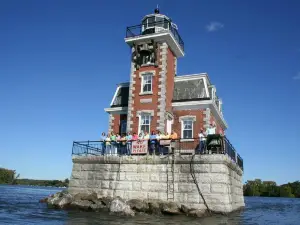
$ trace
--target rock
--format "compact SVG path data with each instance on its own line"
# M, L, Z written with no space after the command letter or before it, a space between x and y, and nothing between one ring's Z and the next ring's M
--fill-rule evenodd
M58 205L58 207L62 209L67 208L68 208L70 204L71 204L73 200L72 196L68 194L68 195L63 196L60 200L57 205Z
M149 211L149 205L145 202L141 200L137 199L134 199L127 201L127 203L131 208L132 209L138 212L145 212Z
M110 204L110 212L115 213L122 215L130 216L134 216L135 214L133 210L132 211L129 205L128 205L122 200L118 198L116 199L114 199Z
M54 208L58 207L58 203L59 203L61 199L57 194L56 196L54 195L53 197L49 197L47 201L48 208L49 207L56 207Z
M74 196L74 200L81 200L96 201L98 199L97 194L98 193L93 192L91 193L79 193Z
M160 202L156 201L152 201L148 203L149 209L149 213L156 214L161 214Z
M104 208L107 208L102 204L103 203L99 200L95 202L90 205L90 208L94 211L98 211Z
M112 202L113 198L109 197L104 197L100 199L103 205L105 205L105 206L109 207L111 202Z
M91 202L87 200L76 200L72 202L71 201L70 207L74 209L78 209L87 211L88 209L89 211L91 204L92 206L92 202Z
M181 210L183 213L188 214L188 212L192 209L189 208L185 205L181 205Z
M164 203L161 203L160 206L162 212L166 214L175 214L173 215L181 214L180 209L175 202L168 202Z
M199 217L203 217L207 215L206 210L199 210L195 209L188 212L189 217L190 216Z

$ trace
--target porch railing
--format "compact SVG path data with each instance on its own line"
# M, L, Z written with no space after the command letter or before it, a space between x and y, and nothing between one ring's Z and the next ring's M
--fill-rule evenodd
M208 135L204 146L201 144L199 139L183 139L169 140L162 142L155 141L157 142L153 145L148 144L147 147L148 148L145 154L149 154L151 148L155 148L153 149L153 154L173 154L173 153L182 155L187 154L227 154L243 171L243 159L237 152L233 146L227 138L223 136L217 135ZM72 149L72 155L106 155L106 143L102 141L74 141ZM126 148L126 144L121 142L111 142L110 145L116 149L115 153L118 155L123 155ZM132 146L137 141L132 141L130 146Z

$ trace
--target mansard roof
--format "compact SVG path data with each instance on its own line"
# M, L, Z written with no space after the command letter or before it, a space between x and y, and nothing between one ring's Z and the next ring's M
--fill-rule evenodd
M128 103L129 91L129 83L122 83L120 84L119 84L115 92L115 94L113 98L111 103L111 107L127 107Z
M212 98L212 86L208 77L207 73L202 73L198 74L186 75L176 76L174 80L173 102L187 101L198 100L208 100ZM122 83L118 85L111 103L111 107L124 107L128 106L129 88L129 83Z

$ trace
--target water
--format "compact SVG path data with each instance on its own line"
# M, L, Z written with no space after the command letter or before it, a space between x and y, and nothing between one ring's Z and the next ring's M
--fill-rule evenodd
M174 224L197 225L216 225L237 224L246 225L265 224L270 225L274 224L287 225L300 225L300 199L276 198L262 198L256 197L246 198L246 209L242 212L238 213L234 213L229 216L215 216L207 218L194 218L182 216L160 216L138 215L134 218L113 216L106 213L64 211L49 209L43 204L37 202L42 198L61 190L62 189L37 187L15 186L10 186L0 185L0 224L23 224L21 225L34 224L44 225L77 224L81 225L84 224L104 224L102 225L112 224L116 225L120 224L124 225L135 224L164 224L169 225Z

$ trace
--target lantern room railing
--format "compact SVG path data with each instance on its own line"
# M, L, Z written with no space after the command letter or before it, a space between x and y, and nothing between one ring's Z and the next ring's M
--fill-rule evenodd
M184 43L178 31L171 22L167 21L162 21L144 24L134 25L136 26L130 26L126 28L126 38L136 37L139 36L152 34L159 33L170 32L178 43L183 51L184 51Z
M225 136L217 135L208 135L205 146L201 146L199 139L187 139L165 140L155 141L155 143L148 141L146 141L146 148L144 152L136 153L134 154L142 154L146 155L152 152L152 154L157 155L161 154L165 155L172 154L178 154L182 155L187 154L221 154L228 155L230 159L234 162L243 170L243 160L229 141ZM81 156L94 155L98 156L101 155L111 155L113 151L107 151L107 147L105 142L101 141L73 141L72 155L77 155ZM115 149L114 155L120 155L118 156L126 155L127 141L120 141L118 142L110 142L109 147ZM130 148L133 148L134 145L141 141L130 141ZM133 151L130 152L134 155Z

